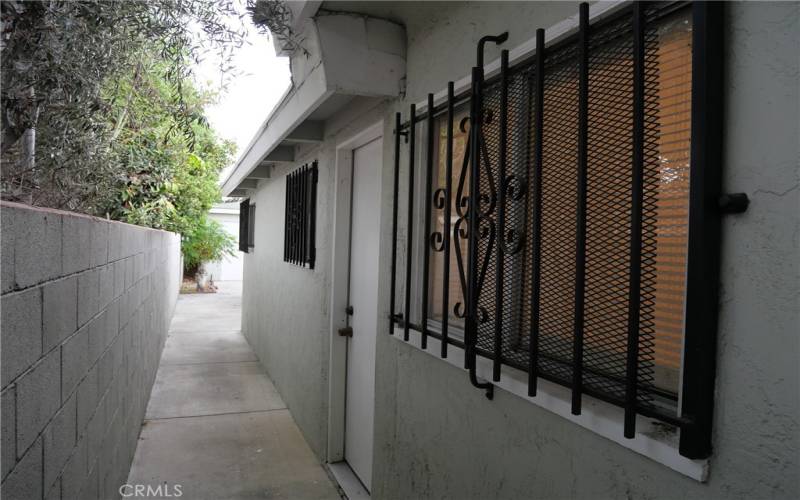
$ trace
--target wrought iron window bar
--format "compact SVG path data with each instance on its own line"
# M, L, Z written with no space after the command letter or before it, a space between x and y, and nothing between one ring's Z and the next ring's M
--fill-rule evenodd
M314 268L316 251L315 244L316 204L316 197L318 174L318 166L316 160L312 163L305 165L290 173L286 177L285 220L284 255L284 261L303 267Z
M240 202L239 217L239 250L245 253L248 253L250 248L253 246L250 240L252 234L251 229L253 222L251 219L255 215L251 213L249 198Z
M572 413L580 414L583 393L624 408L624 436L634 438L637 414L680 427L680 454L693 459L710 455L714 378L720 214L746 209L747 198L742 194L720 196L722 81L722 6L718 3L634 3L590 25L588 4L580 5L578 33L546 47L544 29L537 30L535 55L510 67L508 50L502 50L499 75L484 78L484 45L505 43L508 34L484 37L479 42L470 91L455 96L453 81L448 83L446 101L436 107L433 94L428 94L426 111L419 114L412 103L407 123L396 113L390 311L390 335L400 326L407 342L412 330L419 332L424 350L429 336L441 341L440 357L445 358L450 344L463 349L471 383L493 398L493 383L500 380L503 364L528 372L528 396L536 397L539 377L572 389ZM640 364L652 358L652 345L647 345L648 323L652 318L652 249L645 243L654 236L642 223L651 208L644 175L650 129L647 60L653 42L650 27L674 11L691 8L692 24L690 181L685 319L680 416L652 403L652 397L671 397L652 384L652 377ZM626 94L631 110L628 205L626 298L627 319L615 326L625 354L610 373L586 361L586 356L597 356L595 343L587 347L584 324L587 300L598 301L596 294L586 297L587 191L593 185L586 168L591 149L590 78L597 69L592 57L610 44L632 61ZM542 198L550 187L543 180L543 151L549 126L546 106L552 105L554 92L567 81L577 81L576 88L557 97L576 106L573 144L554 146L576 150L568 155L574 168L575 226L569 239L573 252L571 265L572 293L571 342L559 346L543 331L554 326L542 323L544 309L555 307L542 301L543 273L555 264L551 255L544 259L543 245L552 235L543 235ZM424 234L420 321L411 322L414 240L416 125L426 123L424 175ZM408 188L403 313L396 312L397 258L401 136L408 144ZM442 316L439 332L429 329L430 251L442 253ZM432 190L435 118L446 119L444 187ZM469 134L457 184L453 178L453 127ZM455 256L463 300L450 305L450 261ZM509 114L512 107L526 128L522 147L510 134ZM479 380L476 374L476 356L492 360L492 381ZM464 320L464 340L449 335L449 308L456 318ZM522 248L530 274L516 277L507 262L519 259ZM513 287L528 294L528 308L508 300ZM456 105L469 101L469 118L454 124ZM431 229L432 210L443 215L442 231ZM468 247L464 256L461 243Z

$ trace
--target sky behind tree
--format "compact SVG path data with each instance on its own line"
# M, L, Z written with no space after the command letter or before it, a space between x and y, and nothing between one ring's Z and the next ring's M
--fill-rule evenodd
M221 137L233 141L237 146L236 159L243 153L253 137L270 112L283 95L290 84L289 57L276 57L272 41L268 35L260 33L247 16L243 20L247 31L246 42L242 47L235 49L233 59L234 71L228 78L226 89L222 91L218 102L206 109L206 115L212 127ZM213 88L220 88L221 78L217 59L210 56L196 66L196 81ZM231 166L220 174L220 180L225 179Z

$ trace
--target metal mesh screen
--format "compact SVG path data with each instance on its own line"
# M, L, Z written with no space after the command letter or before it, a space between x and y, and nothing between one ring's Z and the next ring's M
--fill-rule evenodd
M630 251L632 129L633 125L633 39L628 17L591 31L588 72L588 140L583 348L583 385L587 391L621 403L625 399ZM502 362L523 369L528 369L531 310L532 197L531 192L535 66L529 64L513 68L508 77L507 112L508 127L505 180L500 175L500 83L495 81L483 88L483 112L480 178L481 211L478 242L477 352L494 359L495 329L500 322ZM538 371L540 376L567 384L572 381L575 310L577 196L579 69L577 44L568 44L548 52L545 60L542 139L541 238ZM659 217L659 201L663 194L661 105L663 60L658 26L652 26L645 33L645 109L641 271L638 358L638 405L652 405L654 386L658 236L665 228ZM501 270L498 266L499 245L505 249ZM500 205L500 189L505 189L505 202ZM503 274L498 295L498 273ZM505 219L500 227L500 210ZM681 194L686 198L688 185Z

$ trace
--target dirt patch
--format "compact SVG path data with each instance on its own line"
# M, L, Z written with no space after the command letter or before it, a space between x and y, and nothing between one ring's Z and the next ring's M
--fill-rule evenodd
M183 279L180 289L180 294L190 294L213 293L217 293L217 288L213 282L209 281L205 287L200 287L196 281L189 279Z

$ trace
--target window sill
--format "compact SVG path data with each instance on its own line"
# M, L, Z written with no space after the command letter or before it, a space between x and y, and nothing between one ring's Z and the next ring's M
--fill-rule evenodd
M540 379L538 383L538 394L535 398L527 397L527 373L503 365L501 381L492 383L497 387L558 415L686 476L704 483L708 478L709 460L694 460L681 456L678 449L679 431L665 431L665 426L650 418L638 416L636 426L637 431L635 439L625 439L623 433L623 409L584 394L581 415L572 415L571 410L571 394L568 388ZM463 370L464 350L450 344L448 348L448 357L443 359L439 357L441 341L428 336L428 349L422 351ZM479 378L491 381L492 369L492 361L478 356L476 371ZM410 344L421 351L421 333L411 330L409 342L402 341L403 328L395 328L394 338L401 343Z

